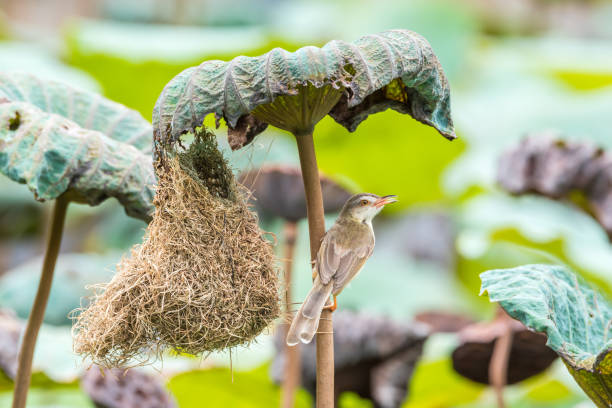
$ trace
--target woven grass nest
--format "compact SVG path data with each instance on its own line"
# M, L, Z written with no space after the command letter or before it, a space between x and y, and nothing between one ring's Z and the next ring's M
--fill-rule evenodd
M154 202L156 209L143 243L133 247L129 256L123 258L118 265L116 275L108 284L100 285L88 308L76 310L73 331L75 351L92 359L94 363L105 367L122 366L149 362L160 357L167 350L194 355L246 344L270 325L280 314L278 291L279 285L272 247L263 237L255 215L247 206L247 196L235 180L217 145L215 136L205 130L196 130L194 140L188 149L158 161L157 170L159 181Z

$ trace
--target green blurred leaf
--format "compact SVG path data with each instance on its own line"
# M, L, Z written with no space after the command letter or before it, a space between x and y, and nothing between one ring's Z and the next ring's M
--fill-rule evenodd
M7 22L5 13L1 10L0 11L0 40L3 40L8 38L9 37L8 28L8 24Z
M488 243L486 250L482 253L475 257L468 257L461 254L458 258L456 273L459 279L466 287L469 293L475 295L470 297L478 306L481 311L492 312L494 308L486 298L475 296L478 292L480 287L480 280L479 276L483 271L495 268L505 268L518 266L527 263L543 262L551 260L545 256L529 249L529 247L523 247L512 242L505 241Z
M339 396L338 403L338 408L373 408L374 406L370 400L361 398L356 394L352 392L344 392Z
M174 377L168 382L168 387L175 397L181 408L200 408L205 400L206 406L217 407L247 408L280 406L280 388L271 382L268 375L268 364L254 370L246 372L233 372L226 368L217 368L187 372ZM311 404L310 396L302 390L297 393L295 407L300 408L309 408Z
M78 382L75 377L74 381L66 382L57 382L52 379L43 372L39 371L32 372L31 381L31 388L40 388L48 390L60 390L68 388L73 388ZM14 380L7 376L4 371L0 370L0 393L4 391L12 391L14 388Z
M527 397L533 401L546 403L557 402L561 402L571 397L572 395L571 391L560 381L552 378L551 380L539 383L532 387L527 393Z
M612 85L612 72L582 72L558 70L559 71L553 71L553 75L561 81L576 90L587 91L594 90Z
M565 408L592 407L591 402L574 382L561 361L553 364L552 368L538 375L514 385L505 387L504 392L505 407L514 408ZM476 401L459 405L463 408L499 408L493 388L488 387Z
M458 375L452 368L452 363L450 359L444 359L439 361L429 362L421 362L417 367L410 386L409 397L402 408L431 408L452 407L457 405L474 401L479 398L485 388L484 386L470 381Z
M573 40L559 36L537 38L510 39L484 42L475 50L471 60L469 82L453 87L453 117L456 127L470 147L449 169L444 180L444 191L454 196L460 196L473 185L490 190L495 184L497 161L502 151L524 137L526 133L547 130L557 130L573 140L590 140L604 147L612 147L612 140L609 136L610 120L608 107L612 101L612 87L601 88L591 92L578 92L560 81L554 72L606 73L612 74L612 48L609 41Z
M91 296L91 292L85 286L110 280L114 272L114 267L121 254L104 255L88 254L60 254L55 269L53 284L45 312L45 323L57 325L70 325L71 321L68 317L69 313L80 306L82 297ZM0 307L6 307L14 310L20 318L27 319L36 293L42 266L42 256L7 272L0 279Z
M0 171L16 182L27 184L38 200L51 200L68 191L74 201L96 205L109 197L116 197L129 215L147 220L153 210L152 200L155 181L150 150L151 127L138 113L89 92L79 91L58 82L48 81L44 83L32 76L21 74L2 74L0 78Z
M72 388L78 383L78 379L82 369L81 359L72 352L72 340L70 328L51 326L43 323L38 337L39 341L35 350L31 383L31 388L41 388L49 390ZM4 364L17 364L16 345L6 344L7 348L3 356ZM0 369L0 391L12 390L14 386L13 379ZM21 329L25 327L25 322L20 321Z
M527 263L547 263L560 261L566 263L590 281L597 283L604 291L612 296L612 279L609 272L609 266L612 261L612 247L605 232L594 219L580 210L567 204L535 196L513 197L495 193L489 193L475 197L465 203L458 213L458 221L461 226L457 241L457 247L460 258L459 272L463 282L471 282L469 288L475 294L479 285L477 275L488 269L512 267Z
M25 238L35 236L40 236L44 224L43 207L33 199L32 195L26 186L15 183L11 180L0 174L0 240Z
M366 2L360 7L353 2L344 1L346 6L337 11L336 18L344 18L354 23L343 29L352 35L358 35L357 31L375 32L389 29L404 28L412 30L419 33L425 37L434 49L452 83L452 78L466 75L466 63L469 58L470 52L477 40L478 23L472 9L464 4L446 0L386 0L383 7L368 7Z
M28 395L27 408L34 408L94 408L94 405L89 398L81 389L77 387L57 389L36 388L34 387L29 390ZM0 406L9 407L12 401L12 391L0 393Z
M531 42L531 48L537 49L537 54L526 64L535 70L553 78L574 91L594 91L612 85L612 47L609 41L583 37L549 36ZM530 46L526 41L523 45L524 49ZM569 54L573 58L566 58Z
M183 63L187 61L195 61L203 56L222 55L230 58L247 50L261 49L270 41L262 27L212 27L133 23L108 20L80 20L72 23L66 30L66 36L74 50L78 50L87 55L106 55L133 62L156 61L171 63ZM124 41L127 37L131 41Z
M100 82L106 96L139 111L143 116L149 118L161 90L177 73L202 61L212 59L229 60L239 55L256 56L276 47L281 47L290 51L297 50L302 44L266 35L262 38L262 33L256 29L181 28L173 25L169 30L163 26L121 24L80 21L66 30L66 43L68 50L68 63L87 71ZM128 44L124 41L126 33L131 40Z
M441 183L445 170L450 163L462 154L465 149L465 142L460 138L450 142L439 137L434 129L422 125L410 117L389 110L372 116L357 129L353 134L335 124L329 117L322 120L315 130L315 142L321 170L332 177L348 177L358 185L360 190L383 195L390 194L397 194L400 201L384 211L396 212L403 210L417 203L446 202L445 196Z
M45 388L65 386L74 383L83 371L83 359L74 353L72 347L72 341L71 328L66 326L56 326L43 324L39 332L37 343L34 354L33 369L36 377L33 377L33 384ZM34 378L38 378L35 382Z
M385 0L380 7L372 7L372 3L347 0L319 1L303 1L275 3L273 18L270 22L273 29L285 36L308 39L317 38L336 38L349 40L357 37L366 32L377 32L394 29L408 29L419 33L428 40L441 62L446 74L450 78L466 75L471 72L464 67L471 56L471 48L478 40L478 23L472 7L467 7L465 4L447 0ZM346 24L337 24L343 20Z
M96 225L89 228L82 244L83 252L101 252L117 250L125 251L134 245L142 242L146 229L146 224L139 220L132 218L126 218L122 212L119 203L110 201L107 203L103 203L104 207L98 215ZM72 211L73 215L76 212Z
M52 80L59 81L70 84L75 87L94 92L100 92L100 85L88 74L78 69L69 66L62 62L53 52L41 45L31 42L5 41L0 41L0 71L4 73L15 72L23 72L32 73L42 80Z
M610 352L612 345L610 321L612 321L612 304L565 267L550 265L525 265L516 268L491 270L481 274L482 284L482 292L488 292L491 302L497 302L513 317L519 320L529 328L538 332L543 332L548 336L547 345L560 355L574 378L592 400L600 407L609 407L612 403L612 359Z

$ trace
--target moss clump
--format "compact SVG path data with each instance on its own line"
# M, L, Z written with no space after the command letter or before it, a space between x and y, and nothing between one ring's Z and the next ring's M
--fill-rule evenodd
M194 141L190 146L188 150L178 155L178 160L183 170L190 176L200 184L208 189L211 194L216 197L224 198L236 201L237 197L235 182L231 171L221 152L218 149L215 135L204 128L197 128L194 133Z

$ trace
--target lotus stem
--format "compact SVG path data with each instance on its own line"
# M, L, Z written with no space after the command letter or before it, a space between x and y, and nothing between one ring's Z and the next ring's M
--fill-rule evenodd
M503 392L507 382L508 365L512 346L512 330L509 324L503 335L498 338L495 343L489 367L489 374L490 382L494 389L496 396L498 408L503 408L505 407Z
M295 393L300 385L301 379L301 371L300 350L299 345L291 347L284 343L286 362L285 360L284 374L281 393L281 407L286 408L293 408L295 401ZM285 306L285 312L288 317L291 312L292 302L291 288L292 280L292 268L297 232L297 223L293 221L288 221L285 225L283 234L285 246L284 261ZM283 339L286 337L289 326L288 324L283 324Z
M324 211L321 188L312 132L301 134L296 134L296 139L305 191L310 241L311 261L315 261L320 244L325 232ZM332 312L325 308L321 314L316 340L316 408L334 408L334 357Z
M50 292L55 266L61 243L66 212L69 202L68 197L60 196L55 201L51 219L51 224L48 232L46 248L41 275L34 303L30 313L18 356L18 365L15 383L14 395L12 408L25 408L28 390L30 385L34 351L39 330L43 322L44 315Z

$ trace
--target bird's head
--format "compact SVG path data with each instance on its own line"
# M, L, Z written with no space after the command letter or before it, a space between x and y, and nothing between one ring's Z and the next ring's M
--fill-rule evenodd
M394 195L379 196L374 194L366 193L363 193L354 195L348 199L343 208L340 215L342 217L350 217L362 222L370 222L382 209L387 204L392 203L397 201Z

